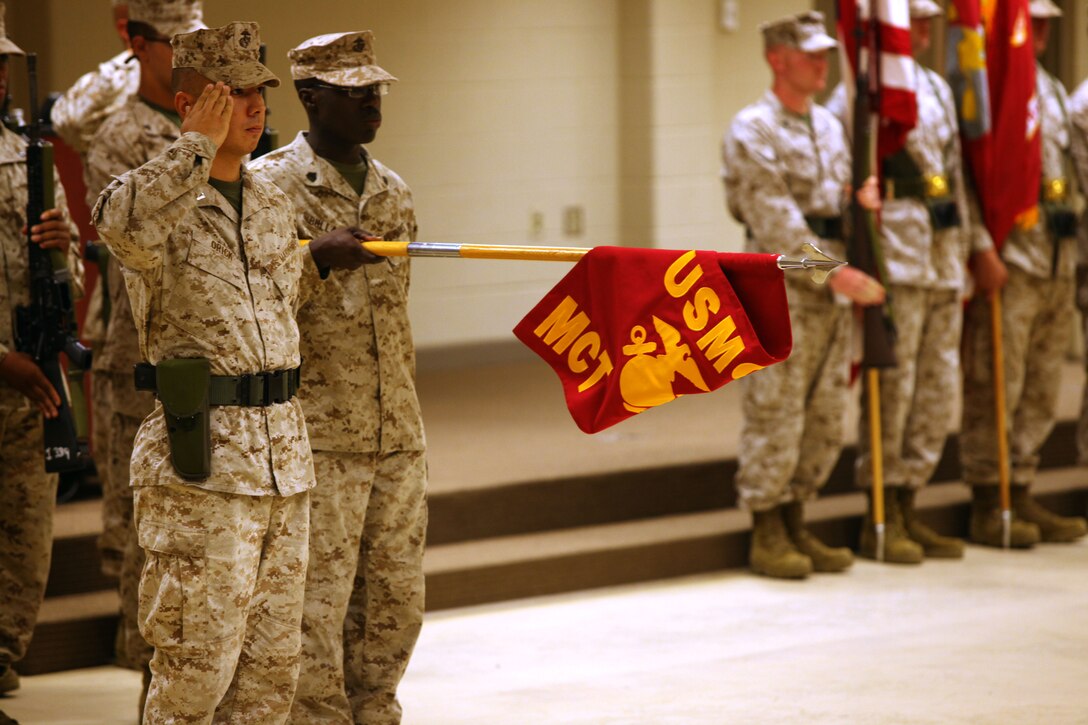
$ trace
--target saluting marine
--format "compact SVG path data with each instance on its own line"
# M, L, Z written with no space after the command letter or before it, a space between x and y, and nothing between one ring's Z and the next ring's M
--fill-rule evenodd
M993 248L973 254L972 270L979 292L964 313L964 402L960 446L964 480L974 491L970 538L980 544L1003 546L995 415L990 291L1000 290L1002 297L1003 346L1012 497L1011 546L1025 548L1041 541L1066 542L1082 538L1088 531L1083 517L1060 517L1045 509L1029 495L1039 461L1039 451L1053 428L1061 376L1061 360L1067 346L1073 312L1076 232L1066 160L1070 147L1069 99L1062 84L1037 64L1036 83L1042 142L1042 182L1039 220L1016 225L999 253ZM1062 11L1049 0L1032 0L1030 6L1036 55L1045 51L1052 19L1060 17Z
M425 439L415 384L414 349L408 312L409 259L376 257L357 272L334 272L299 310L304 390L299 394L307 420L318 485L311 493L310 561L303 619L302 668L291 721L400 723L401 707L395 695L420 631L424 609L423 553L427 521ZM306 239L338 226L356 226L379 239L415 241L417 226L411 191L398 175L366 152L381 123L382 96L396 78L376 64L372 33L360 31L315 36L290 51L291 73L309 121L309 132L300 132L292 143L253 162L249 168L273 182L295 202L297 234Z
M25 655L44 596L51 558L53 517L58 477L45 471L43 417L56 418L61 399L33 358L15 349L15 309L30 304L30 281L26 224L30 223L31 240L45 249L62 250L67 256L68 269L77 293L82 291L83 269L78 247L78 231L70 220L65 193L55 168L42 171L53 175L57 208L45 211L40 220L27 220L28 188L26 141L0 124L0 188L5 190L0 199L0 336L0 579L3 583L3 594L0 598L0 695L18 688L20 682L11 666ZM6 99L10 57L26 55L7 35L4 23L6 6L0 1L0 105Z
M138 378L141 387L155 389L159 401L137 433L131 468L137 538L147 557L139 587L139 618L142 636L155 647L144 720L209 722L215 716L236 722L275 723L286 721L298 677L302 607L308 550L309 490L315 485L311 453L297 392L300 359L295 316L305 282L319 284L319 268L360 265L364 256L356 237L345 229L312 241L307 252L298 244L291 201L274 186L243 170L242 162L261 137L265 107L259 88L279 81L258 59L259 29L255 23L235 22L219 28L198 30L173 37L175 109L182 118L181 137L152 160L109 184L92 214L100 234L122 266L145 365Z
M860 304L880 304L885 293L878 282L854 267L842 266L830 276L827 288L799 276L788 276L786 285L794 343L792 355L786 361L744 378L744 418L736 483L741 505L752 512L754 523L749 561L753 571L773 577L801 578L813 571L843 571L854 562L849 549L823 546L803 525L803 505L824 485L842 445L850 336L850 300ZM803 243L812 243L832 257L844 258L843 211L850 198L850 155L842 126L829 111L813 102L814 95L827 87L828 51L838 45L825 31L822 13L808 12L762 25L765 55L774 77L772 89L737 115L724 139L722 172L730 213L748 229L747 251L799 255ZM858 192L859 201L871 209L880 206L874 179Z
M96 378L104 382L107 394L97 404L106 406L108 413L103 417L108 431L106 459L108 468L103 487L103 534L100 543L104 563L112 564L120 581L122 614L118 656L122 663L145 672L145 690L150 681L149 664L153 651L139 633L137 616L139 576L145 560L132 523L133 500L129 477L129 467L137 429L154 408L154 397L147 391L136 391L133 370L142 359L135 322L118 260L110 256L107 284L111 312L104 341L95 350L93 368ZM181 118L173 108L174 94L171 84L173 52L168 40L174 35L204 28L201 0L130 0L127 30L134 56L139 60L140 80L139 90L103 122L88 148L86 174L89 207L93 207L101 191L115 178L152 160L180 137Z

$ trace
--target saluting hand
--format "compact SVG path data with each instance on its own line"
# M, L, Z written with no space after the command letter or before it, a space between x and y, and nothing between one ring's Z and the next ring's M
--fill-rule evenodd
M855 267L845 265L838 268L828 279L828 284L832 290L845 296L853 302L861 306L871 306L884 303L886 295L884 287L874 278Z
M328 233L311 241L309 246L313 259L320 269L336 268L353 270L363 265L381 262L384 258L365 249L362 245L362 241L380 241L380 237L375 237L356 227L345 227Z
M31 400L41 411L45 418L51 419L57 417L62 400L45 374L32 358L22 352L10 351L0 359L0 378Z
M43 249L58 249L67 255L72 239L66 216L58 209L54 208L46 211L41 215L39 223L30 228L31 240L36 243ZM22 230L22 235L28 233L25 224Z
M199 97L190 105L183 106L181 110L184 119L181 128L182 133L191 132L198 132L210 138L218 149L226 140L230 127L230 122L233 111L233 104L230 87L222 82L217 82L206 86Z

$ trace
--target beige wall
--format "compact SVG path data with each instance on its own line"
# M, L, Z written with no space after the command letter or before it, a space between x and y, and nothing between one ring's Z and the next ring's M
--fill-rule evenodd
M740 0L740 28L732 33L719 28L720 0L229 0L207 0L207 21L215 26L233 19L258 19L274 72L289 79L285 50L313 34L366 27L375 30L380 64L402 79L385 101L383 130L370 150L406 178L416 194L422 240L590 246L599 244L740 249L742 232L725 211L718 175L721 132L735 113L762 93L769 81L756 28L760 22L811 7L810 0ZM508 330L569 267L562 264L418 260L414 264L412 313L417 341L422 348L512 340ZM90 67L119 49L110 31L107 0L8 0L11 35L28 47L42 49L47 87L63 89ZM270 93L271 121L286 143L306 122L288 83ZM584 232L569 237L562 230L563 209L574 206L584 209ZM1072 74L1088 76L1088 58L1079 36ZM1088 23L1084 3L1075 3L1079 29ZM544 223L534 229L535 213Z

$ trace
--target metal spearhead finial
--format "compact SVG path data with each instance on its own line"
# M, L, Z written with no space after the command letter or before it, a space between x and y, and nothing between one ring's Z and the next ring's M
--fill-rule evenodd
M803 256L799 259L790 259L781 254L777 260L778 268L784 270L811 270L811 279L818 284L823 284L832 270L846 263L830 258L819 249L810 243L805 243L802 248Z

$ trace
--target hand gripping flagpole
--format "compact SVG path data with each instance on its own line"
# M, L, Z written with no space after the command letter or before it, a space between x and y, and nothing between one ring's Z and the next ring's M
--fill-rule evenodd
M556 247L521 245L493 245L440 242L374 241L364 241L361 246L376 255L386 257L432 257L501 260L577 262L588 252L590 248L574 247ZM845 263L830 258L812 244L805 243L802 248L802 257L794 259L780 254L776 261L777 267L784 271L808 271L815 283L823 283L831 271ZM300 240L300 245L308 244L310 240Z

